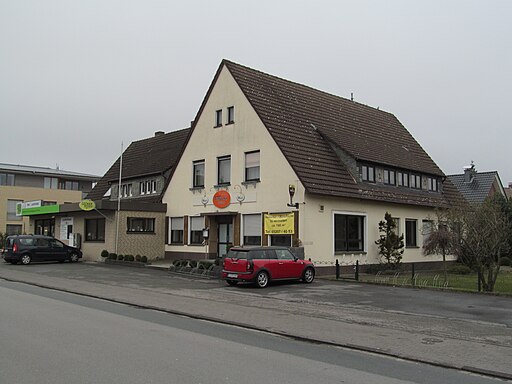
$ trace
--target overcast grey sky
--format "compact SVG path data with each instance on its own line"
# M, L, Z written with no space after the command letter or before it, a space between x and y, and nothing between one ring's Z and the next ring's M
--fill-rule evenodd
M0 0L0 119L1 139L0 162L55 167L73 171L103 175L119 154L121 144L152 136L158 130L171 131L187 127L195 115L217 68L223 58L347 98L353 92L356 101L392 112L408 129L446 174L460 173L473 159L479 171L498 170L504 184L512 181L512 105L512 1L383 1L284 1L270 0L244 1Z

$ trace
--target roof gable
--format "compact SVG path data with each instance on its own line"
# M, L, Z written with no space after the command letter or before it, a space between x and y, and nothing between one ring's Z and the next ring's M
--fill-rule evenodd
M389 113L299 84L270 75L223 59L220 68L226 66L309 193L364 198L403 203L434 206L446 206L448 197L461 198L451 183L444 183L444 193L440 194L370 185L358 182L338 155L334 147L337 147L356 160L390 166L444 178L444 174L396 117Z
M138 178L154 175L162 175L167 178L169 178L171 171L176 164L190 132L190 128L186 128L181 130L159 135L149 138L132 142L123 153L122 180ZM119 169L120 159L119 157L97 184L87 197L94 200L101 199L109 189L112 182L117 182L119 177ZM149 197L152 200L161 200L161 195Z
M471 181L467 182L465 180L465 174L459 174L446 176L454 185L469 203L474 204L480 204L484 202L486 198L495 193L499 193L505 196L505 192L501 184L498 172L494 171L484 172L475 172L472 175Z

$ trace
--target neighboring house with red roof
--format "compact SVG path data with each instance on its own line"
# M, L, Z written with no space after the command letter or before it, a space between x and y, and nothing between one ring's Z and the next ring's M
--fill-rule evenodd
M435 207L447 208L462 201L461 195L440 169L396 117L390 113L264 73L223 59L195 118L188 141L163 198L166 204L169 227L165 256L173 259L215 257L223 256L231 245L303 245L306 256L320 266L333 266L337 258L342 265L379 263L376 241L379 237L378 224L388 210L396 219L400 232L405 234L404 262L438 261L439 257L422 255L423 226L433 218ZM203 229L207 229L208 239L203 238ZM295 192L290 204L290 189Z
M481 204L488 198L498 194L506 197L505 189L502 184L501 180L497 171L477 172L474 163L464 168L464 173L446 176L452 182L469 204Z

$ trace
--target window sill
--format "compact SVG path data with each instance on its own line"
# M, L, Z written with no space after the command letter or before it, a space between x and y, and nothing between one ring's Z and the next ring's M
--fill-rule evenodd
M170 246L182 246L185 244L183 243L173 243L169 244L166 245Z
M219 128L223 126L222 123L221 125L217 125L212 128Z
M214 188L218 189L223 188L225 188L231 186L231 184L230 183L226 183L224 184L220 184L214 185Z
M333 254L335 254L335 256L350 255L355 255L353 254L360 255L365 255L368 253L364 251L337 251Z
M242 182L241 184L247 188L247 187L251 185L255 187L256 187L257 184L261 182L260 179L256 179L258 180L250 180Z
M225 124L226 126L230 125L234 125L235 122L233 121L231 122L229 122Z
M409 249L418 249L421 247L417 246L407 246L404 248Z
M197 247L204 247L205 245L201 243L199 244L188 244L188 246Z
M200 191L204 190L204 186L196 186L189 188L189 191Z
M84 243L105 243L105 240L84 240Z

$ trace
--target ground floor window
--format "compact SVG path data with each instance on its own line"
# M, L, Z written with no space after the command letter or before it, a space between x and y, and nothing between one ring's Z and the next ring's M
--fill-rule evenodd
M189 243L193 245L201 245L203 242L204 217L190 217L190 238L189 236L190 241Z
M282 246L291 247L292 245L292 236L290 235L271 235L270 238L270 244L273 246Z
M22 225L17 225L7 224L6 227L6 235L10 236L11 235L18 235L22 234Z
M335 252L364 251L364 228L365 216L341 214L334 214L334 248Z
M54 219L38 219L40 220L35 220L35 234L37 235L54 236L55 230L55 223Z
M128 217L127 222L127 233L155 233L155 218L146 218Z
M85 241L92 241L105 242L105 218L99 218L97 219L85 219Z
M406 247L417 247L417 220L410 219L406 219Z
M170 232L169 234L170 244L183 244L184 242L184 218L182 217L173 217L171 218L170 219L170 226L169 230Z
M243 216L243 245L248 246L260 246L262 237L261 238L262 229L261 214L249 214Z

